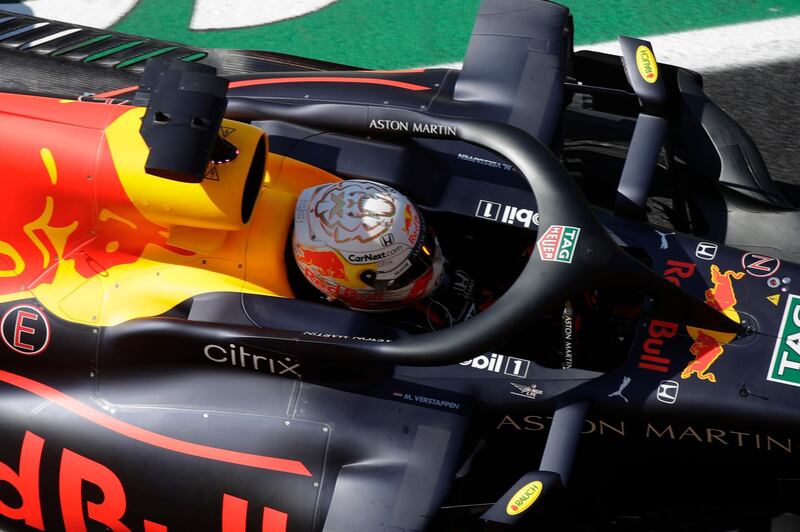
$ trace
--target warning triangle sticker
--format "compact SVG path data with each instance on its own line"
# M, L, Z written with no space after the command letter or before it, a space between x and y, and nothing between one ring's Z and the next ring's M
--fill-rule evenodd
M219 181L219 175L216 166L211 166L204 176L204 179Z
M224 127L224 125L221 129L222 134L223 138L227 137L231 134L237 130L234 128L228 127Z
M781 294L773 294L775 295L767 296L767 298L773 305L778 306L778 305L780 301Z

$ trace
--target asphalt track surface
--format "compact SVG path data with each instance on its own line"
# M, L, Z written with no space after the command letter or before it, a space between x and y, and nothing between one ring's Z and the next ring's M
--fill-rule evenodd
M706 92L749 132L758 146L773 177L795 206L800 206L800 117L800 49L796 60L748 67L710 73L704 76Z

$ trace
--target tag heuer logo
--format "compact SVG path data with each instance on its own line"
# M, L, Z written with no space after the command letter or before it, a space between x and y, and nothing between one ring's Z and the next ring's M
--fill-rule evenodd
M800 296L794 295L789 295L774 350L767 379L771 381L794 386L800 386Z
M566 263L571 263L573 259L574 249L577 244L580 232L580 228L569 226L552 225L548 228L536 244L543 261L550 261Z

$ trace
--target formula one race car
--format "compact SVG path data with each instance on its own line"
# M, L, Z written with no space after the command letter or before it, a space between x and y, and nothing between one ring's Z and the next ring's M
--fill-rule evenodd
M572 21L567 8L541 0L483 0L463 68L378 72L261 52L208 51L16 15L0 17L3 225L0 241L0 481L0 529L9 530L410 532L523 529L570 530L766 530L790 521L799 508L800 298L793 283L800 282L800 215L778 191L749 136L704 94L699 74L657 62L650 43L622 36L620 57L572 50ZM359 243L379 246L368 254L301 246L297 232L314 217L344 244L343 230L360 232ZM402 278L410 288L390 309L374 307ZM337 191L323 211L310 191ZM345 213L360 222L347 230Z

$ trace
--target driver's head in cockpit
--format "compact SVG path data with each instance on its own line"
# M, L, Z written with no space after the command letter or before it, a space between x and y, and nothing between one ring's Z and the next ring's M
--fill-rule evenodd
M426 224L422 215L406 196L386 185L366 180L348 180L316 186L303 191L296 205L293 249L295 260L307 280L330 299L337 300L354 309L379 311L397 309L425 298L437 288L443 277L444 260L435 235Z

